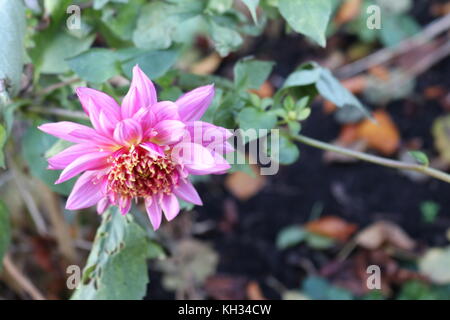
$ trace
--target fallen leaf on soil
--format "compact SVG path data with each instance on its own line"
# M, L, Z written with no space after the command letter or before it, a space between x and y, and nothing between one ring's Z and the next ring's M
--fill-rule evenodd
M215 53L213 53L206 57L202 60L192 65L191 70L190 70L193 74L202 75L208 75L213 73L219 66L222 60L222 59L219 54Z
M260 98L268 98L272 97L274 93L274 89L272 85L269 81L265 81L258 89L253 89L249 90L249 92L257 94Z
M258 193L264 186L266 182L266 177L259 174L259 168L255 165L251 165L252 169L256 176L253 177L246 173L241 171L234 172L227 176L225 183L226 188L237 198L240 200L246 200L252 197Z
M360 13L361 8L362 0L345 0L339 9L334 20L335 22L338 26L342 24L346 23L356 18Z
M248 281L245 277L241 277L222 275L215 275L209 277L206 281L204 287L205 291L211 298L219 300L242 300L246 298L246 288Z
M387 221L379 221L375 223L364 229L357 235L355 240L358 245L367 249L373 250L379 248L384 244L388 244L400 249L406 250L408 251L414 249L415 243L399 226L391 222Z
M259 285L256 281L250 281L247 286L246 290L248 299L251 300L266 300Z
M446 94L446 90L441 86L437 85L436 86L432 86L428 87L424 90L424 94L427 99L437 99L442 97Z
M428 250L424 256L420 259L419 264L419 268L421 273L428 277L429 279L438 284L446 284L450 283L450 247L445 248L433 248Z
M310 232L325 236L345 242L357 229L357 227L355 224L351 224L340 218L335 216L325 216L316 220L306 223L305 228Z
M386 156L390 156L396 152L400 143L400 135L398 129L387 112L382 110L378 110L373 113L373 116L378 123L373 123L370 119L366 119L359 123L357 129L357 134L358 138L367 141L368 147L376 150Z

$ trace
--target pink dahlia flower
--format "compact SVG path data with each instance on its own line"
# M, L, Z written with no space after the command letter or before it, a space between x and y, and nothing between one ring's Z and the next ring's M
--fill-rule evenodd
M222 155L233 150L227 139L232 135L227 129L199 121L213 99L214 93L213 85L202 86L187 93L174 102L168 101L158 101L154 85L137 65L133 69L133 78L128 92L119 106L114 99L102 92L88 88L78 88L76 91L83 108L89 117L93 128L76 123L63 121L41 125L38 129L57 137L75 143L60 153L48 159L49 169L63 170L56 183L61 183L74 177L81 173L66 203L66 209L73 210L86 208L96 204L98 213L102 213L111 205L118 205L122 214L128 213L133 199L137 201L142 198L154 230L158 229L162 219L162 211L168 221L175 219L180 209L178 198L197 205L203 204L200 197L189 180L189 175L222 174L231 167Z

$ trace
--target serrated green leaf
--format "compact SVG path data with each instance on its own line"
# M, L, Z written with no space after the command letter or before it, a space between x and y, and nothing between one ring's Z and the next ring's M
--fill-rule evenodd
M157 244L149 240L144 229L136 223L132 214L122 215L115 207L102 214L102 223L97 232L93 247L86 264L83 277L83 282L75 291L71 299L78 300L129 300L142 299L146 292L147 284L149 280L146 259L158 257L162 252Z
M278 6L281 14L295 31L303 34L309 37L319 44L320 46L325 47L326 43L326 31L330 18L332 10L331 0L278 0Z

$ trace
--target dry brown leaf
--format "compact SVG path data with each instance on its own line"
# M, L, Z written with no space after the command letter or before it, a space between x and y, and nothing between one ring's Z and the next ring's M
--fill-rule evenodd
M352 20L357 17L360 13L361 8L362 0L347 0L343 2L343 3L340 7L338 12L334 20L335 22L338 26L342 24L346 23Z
M272 84L270 82L266 81L257 89L253 89L249 90L249 92L257 94L260 98L267 98L272 97L274 93L274 89Z
M214 52L200 61L192 65L192 66L190 71L194 74L201 75L208 75L213 73L219 66L222 60L222 59L218 53Z
M250 281L247 286L246 290L248 299L251 300L266 300L259 285L256 281Z
M305 225L305 228L309 231L321 235L330 237L344 242L357 230L357 226L355 224L351 224L340 218L336 216L325 216L310 222Z
M437 85L436 86L432 86L428 87L424 90L424 94L427 99L437 99L442 97L446 94L446 90L441 86Z
M237 198L240 200L246 200L252 197L258 193L264 186L266 182L265 176L260 176L258 166L252 165L251 167L256 176L253 177L246 173L241 171L234 172L227 176L225 183L226 188Z
M359 123L357 129L357 134L358 138L367 141L368 147L376 150L384 155L389 156L396 152L400 143L400 135L398 129L387 112L381 110L373 112L373 116L378 123L373 123L370 119L366 119Z
M415 247L415 242L397 225L391 222L387 221L379 221L362 230L356 237L356 243L361 246L367 249L373 250L379 248L384 244L388 244L400 249L407 250L411 250Z

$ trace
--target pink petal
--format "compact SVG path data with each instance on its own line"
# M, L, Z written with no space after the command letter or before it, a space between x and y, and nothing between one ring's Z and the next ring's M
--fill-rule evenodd
M156 117L153 111L147 108L140 108L134 115L132 119L133 119L138 122L141 126L144 133L149 129L153 127L156 122Z
M139 144L142 139L143 135L142 128L138 121L131 119L126 119L118 122L114 131L114 139L119 143L124 146L129 146Z
M82 174L75 184L69 197L66 203L66 209L71 210L77 210L85 208L92 206L98 202L104 196L101 190L102 186L102 182L98 180L98 171L88 171Z
M110 202L108 197L103 197L105 198L100 199L98 203L97 204L97 213L100 214L104 213L107 210L111 203Z
M153 201L156 200L150 197L145 198L145 205L149 218L154 230L157 230L160 226L162 218L162 214L161 209L157 202L158 201Z
M151 107L151 109L154 113L156 116L157 121L168 120L179 120L180 118L178 111L178 107L174 102L168 101L160 101Z
M130 118L142 107L149 107L157 102L157 97L155 87L151 81L137 65L133 69L133 76L129 91L122 101L122 107L121 109L123 118Z
M140 146L149 152L150 155L160 157L164 156L164 152L163 148L151 142L144 142L146 143L141 143Z
M187 142L181 142L176 145L172 148L171 155L172 159L185 166L189 171L194 170L209 170L215 166L215 161L213 156L209 150L199 144Z
M108 115L108 119L109 118L113 125L121 119L120 112L120 108L116 101L111 97L104 93L90 88L80 87L75 90L86 114L90 116L91 121L95 127L94 123L98 122L98 117L101 111ZM89 101L92 100L92 103Z
M209 85L200 87L188 92L180 97L175 103L178 105L180 118L184 121L190 121L199 120L203 115L207 109L211 102L214 96L214 85Z
M161 203L161 207L167 220L170 221L175 218L178 214L180 210L180 208L178 200L174 194L169 194L171 195L164 195L162 198Z
M50 123L43 124L37 128L42 131L49 134L68 141L78 143L88 142L92 142L92 136L96 134L95 130L86 126L76 123L65 121ZM87 134L82 137L72 134L75 132L84 132ZM87 137L91 137L88 140Z
M173 190L174 194L183 200L197 205L201 205L203 204L195 188L190 181L183 181Z
M129 211L131 207L131 198L127 197L120 197L119 200L119 208L122 215L126 215Z
M194 121L186 123L186 130L189 134L188 139L193 142L200 144L207 148L211 151L217 152L220 154L225 154L234 151L234 149L227 141L233 134L228 130L222 127L216 126L212 124L200 121Z
M211 153L214 159L214 165L205 168L191 167L185 166L187 167L190 174L196 175L217 174L223 174L231 168L231 166L220 154L212 152L213 153Z
M58 154L47 159L51 169L63 169L79 157L86 154L99 151L98 147L81 144L77 144L67 148Z
M167 145L175 143L179 141L183 137L184 133L185 124L183 122L176 120L164 120L159 122L155 125L153 129L155 130L156 134L154 137L155 141L156 142L161 145Z
M107 159L111 154L108 152L95 152L93 153L86 154L78 158L67 166L62 172L59 178L54 184L58 184L70 179L83 171L99 169L108 166Z

